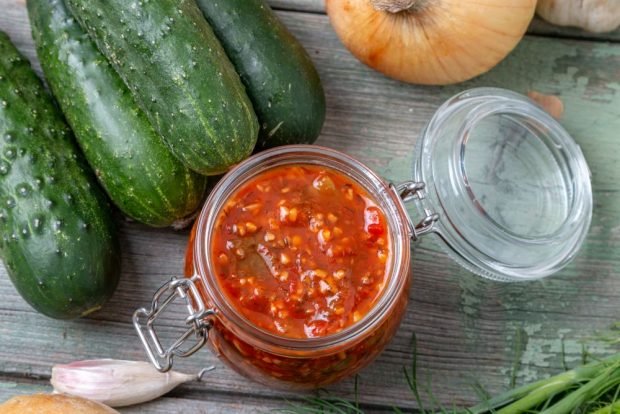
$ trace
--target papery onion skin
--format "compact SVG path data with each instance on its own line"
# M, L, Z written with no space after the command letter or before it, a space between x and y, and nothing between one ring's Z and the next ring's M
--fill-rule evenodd
M515 47L526 31L535 11L537 0L326 0L326 7L332 25L344 45L362 62L392 78L416 84L443 85L465 81L488 71L503 59ZM396 12L400 5L410 5L410 9ZM395 3L396 7L388 8L387 3Z

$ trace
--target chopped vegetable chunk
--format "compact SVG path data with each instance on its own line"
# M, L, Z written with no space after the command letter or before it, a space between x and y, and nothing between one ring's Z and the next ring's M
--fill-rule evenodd
M303 164L277 167L260 174L242 185L229 199L219 214L214 231L211 248L215 274L221 287L235 308L253 324L272 333L291 338L321 337L341 331L362 319L373 306L381 294L385 283L388 259L390 255L389 237L385 215L363 188L338 171L320 166Z

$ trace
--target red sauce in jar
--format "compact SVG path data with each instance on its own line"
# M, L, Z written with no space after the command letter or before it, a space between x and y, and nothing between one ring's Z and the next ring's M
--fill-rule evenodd
M390 252L390 237L385 215L365 190L340 172L321 166L303 164L277 167L260 174L243 184L228 200L216 220L211 252L216 278L235 309L254 325L281 336L292 338L320 337L332 334L351 326L366 315L380 296L386 281Z

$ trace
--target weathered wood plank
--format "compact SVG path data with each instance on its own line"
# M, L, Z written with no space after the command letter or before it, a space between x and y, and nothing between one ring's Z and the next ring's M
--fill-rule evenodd
M535 17L532 21L528 29L528 33L543 36L564 38L583 39L616 42L620 42L620 28L610 32L598 33L589 32L575 27L569 27L553 25L539 17Z
M224 394L211 391L208 384L200 389L188 390L181 386L156 401L129 407L116 408L122 414L136 414L140 413L159 414L173 414L182 412L194 414L232 413L239 414L250 414L269 413L276 409L288 407L292 404L299 404L302 400L294 399L256 397L246 394L238 395L230 393ZM0 404L14 396L41 393L52 393L52 388L48 383L35 380L23 380L17 381L5 380L0 377ZM393 414L393 409L367 405L361 405L367 414Z
M562 27L551 24L536 16L532 21L528 29L528 34L564 38L583 39L620 42L620 28L608 33L594 33L573 27ZM325 0L267 0L274 9L318 13L325 13Z
M319 143L353 154L393 181L408 179L415 139L439 104L457 91L474 86L503 86L522 92L532 89L561 96L567 108L563 124L581 145L592 170L596 202L593 227L586 245L576 261L559 275L541 282L507 286L482 280L457 267L431 240L424 240L415 247L414 280L408 313L394 341L375 363L361 374L362 401L372 404L414 406L401 374L401 366L411 364L411 338L414 331L418 339L418 361L424 383L430 376L435 394L444 405L472 403L477 398L469 386L475 377L493 393L509 385L516 331L523 328L526 343L517 377L523 381L561 370L560 343L564 337L568 364L578 361L581 350L580 340L587 340L619 318L620 286L620 142L616 136L620 126L620 47L588 42L555 40L528 36L507 60L483 77L461 85L446 87L419 87L390 80L358 63L338 42L324 15L281 11L280 15L307 48L317 65L327 91L328 117ZM53 321L36 314L18 297L2 268L0 279L0 373L13 377L29 375L47 378L52 364L78 359L108 357L134 359L144 358L131 327L130 316L136 306L147 304L153 291L171 275L180 272L187 233L148 229L136 224L123 224L123 280L109 306L89 319L72 322ZM184 386L173 401L185 405L212 393L247 398L274 398L288 394L250 383L223 366L206 350L178 366L187 371L211 364L217 365L217 380ZM8 31L20 49L33 59L33 50L22 0L0 0L0 22L0 30ZM330 388L334 393L351 397L352 385L350 380ZM172 339L174 332L172 318L160 324L164 338ZM594 340L592 351L603 355L612 349Z
M325 13L325 0L267 0L271 7L275 9L291 11L298 11L318 13Z
M202 393L202 398L186 398L178 396L178 389L155 402L117 409L122 414L146 413L155 414L168 414L182 412L197 414L202 413L206 414L226 412L244 414L268 412L276 408L282 407L283 402L279 401L246 397L241 400L237 397L210 392L206 388ZM4 381L0 379L0 403L5 401L14 396L38 393L50 393L52 390L51 386L35 381L22 382Z

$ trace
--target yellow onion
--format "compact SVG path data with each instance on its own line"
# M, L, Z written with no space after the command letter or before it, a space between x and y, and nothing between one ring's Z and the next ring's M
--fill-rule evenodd
M327 11L334 29L346 47L360 60L369 66L393 78L412 83L427 84L449 84L466 80L488 71L504 58L516 45L523 36L533 16L536 6L535 0L326 0Z

